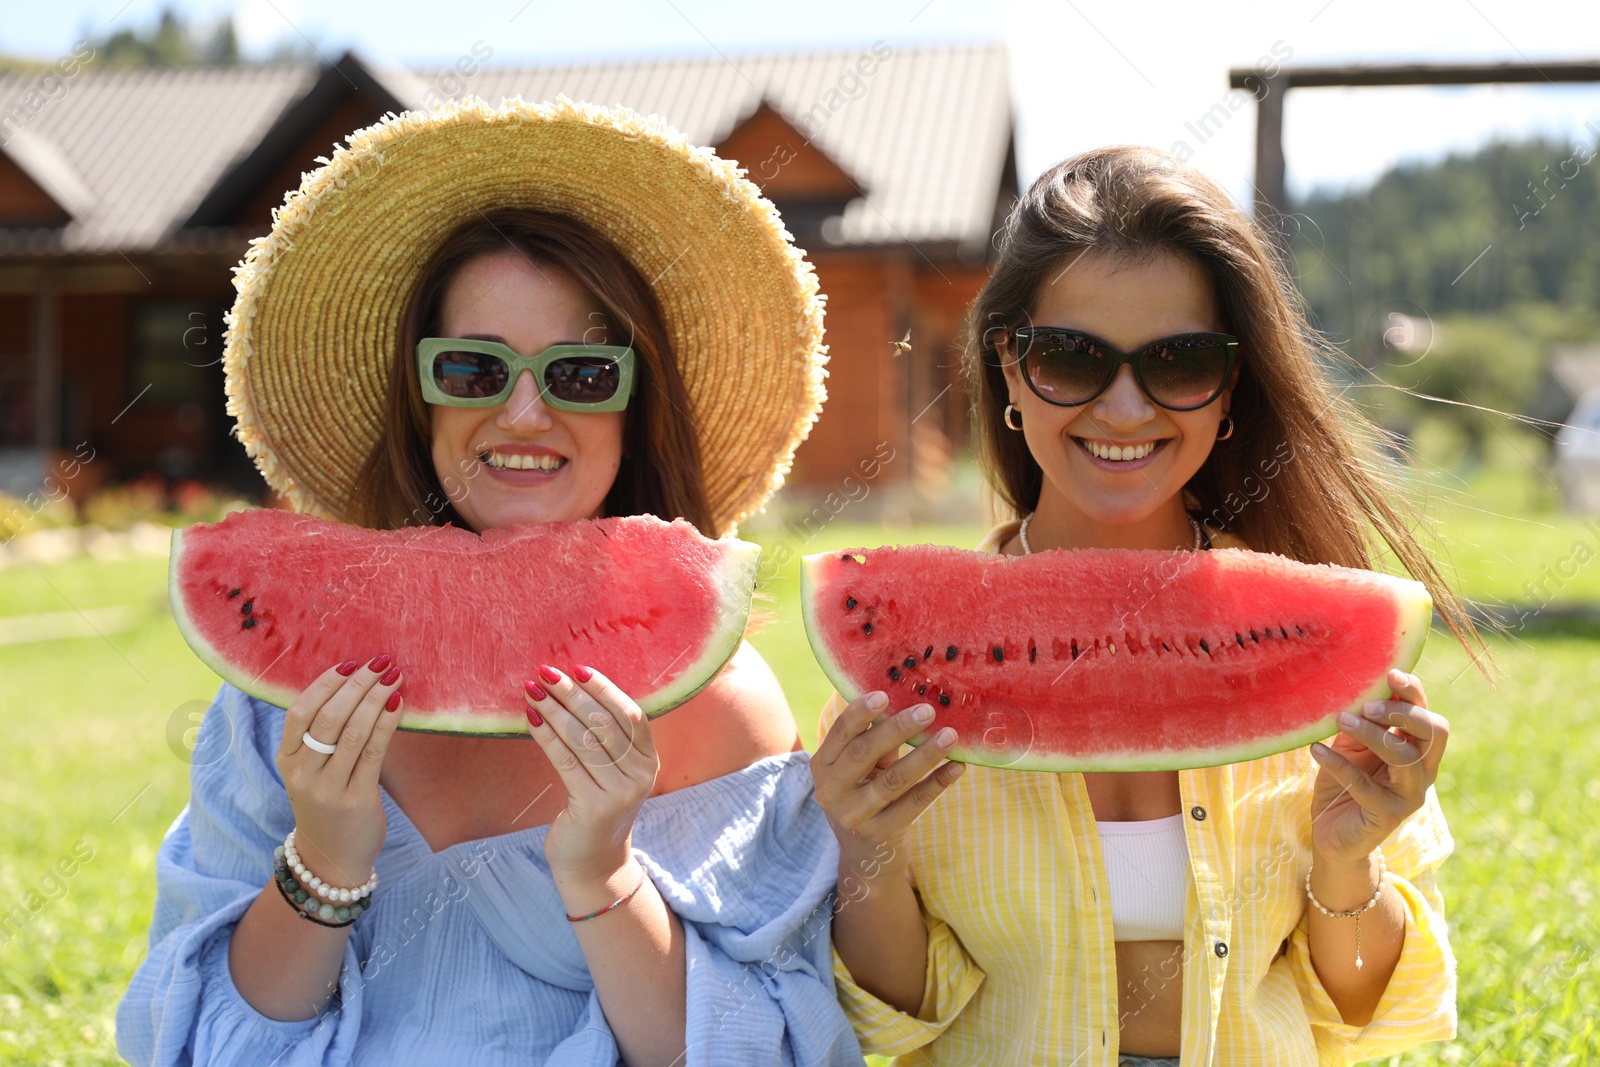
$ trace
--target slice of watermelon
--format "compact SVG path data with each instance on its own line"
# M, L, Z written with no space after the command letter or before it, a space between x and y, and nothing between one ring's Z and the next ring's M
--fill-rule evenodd
M375 531L275 509L254 509L174 532L168 579L175 622L200 659L236 687L284 708L330 665L390 653L404 672L400 729L483 736L527 736L523 684L545 662L566 671L580 664L600 670L652 716L685 702L709 682L738 648L749 612L760 548L743 540L707 540L690 523L644 516L499 528L479 534L452 526Z
M882 688L895 710L925 700L937 712L928 734L949 725L959 734L951 759L991 766L1054 771L1166 770L1237 762L1291 749L1335 733L1337 712L1390 696L1385 672L1414 666L1430 627L1432 601L1424 585L1369 571L1301 564L1284 557L1235 549L1177 553L1137 550L1051 550L1020 557L922 545L823 553L802 560L802 597L807 634L823 670L845 698Z

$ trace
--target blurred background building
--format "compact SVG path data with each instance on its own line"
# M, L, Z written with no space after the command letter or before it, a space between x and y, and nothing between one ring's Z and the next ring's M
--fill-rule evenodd
M662 115L690 139L740 163L774 203L815 265L827 300L830 401L797 458L792 484L823 489L838 484L886 443L898 458L878 475L886 482L938 487L966 436L958 360L963 315L986 275L994 231L1019 190L1006 57L999 46L896 48L881 42L858 49L569 65L492 66L471 55L438 69L384 69L353 51L330 63L83 71L60 100L30 108L38 75L1 75L0 154L0 436L18 482L55 467L81 443L97 450L94 478L116 480L151 472L260 492L265 486L231 432L222 386L223 311L232 303L231 270L254 237L269 230L272 210L343 136L385 115L471 93L489 100L569 97ZM892 345L910 332L910 352Z

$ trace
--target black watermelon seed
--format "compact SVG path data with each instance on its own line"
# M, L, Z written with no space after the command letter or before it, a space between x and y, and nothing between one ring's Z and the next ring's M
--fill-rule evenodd
M952 645L947 648L945 655L946 661L951 661L955 659L958 653L957 647Z
M993 651L993 657L997 663L1003 661L1003 651L1001 646L994 646Z
M911 669L915 668L917 664L917 660L915 656L909 656L904 660L903 664L907 669Z
M242 628L247 629L253 628L256 624L256 620L252 618L248 618L243 621Z
M1168 652L1172 652L1170 648L1165 642L1161 642L1163 649Z
M856 607L858 602L852 597L847 597L845 604L847 611L852 610Z
M899 669L895 667L888 668L888 674L891 680L897 680L901 677Z
M1244 646L1244 641L1242 635L1236 634L1236 641L1242 649Z
M1203 638L1198 642L1200 648L1209 655L1210 653L1210 649L1208 644Z
M927 683L924 683L919 686L917 691L919 696L926 694L928 686Z
M864 634L871 635L873 628L873 624L870 622L866 622L862 628Z
M1281 636L1285 639L1287 639L1287 630L1280 626L1279 632Z
M933 649L931 645L924 650L923 659L926 660L930 658L933 653Z
M1260 639L1256 631L1252 629L1249 631L1252 641L1258 643Z
M1037 647L1030 645L1029 656L1030 662L1036 661L1037 655Z
M1071 643L1071 654L1074 661L1079 657L1079 652L1075 639Z
M241 594L241 588L235 588L228 594L228 598L231 599Z
M1295 628L1298 635L1305 636L1304 631L1297 625Z
M247 616L251 614L253 604L253 600L247 600L242 606L241 610L242 614Z
M950 698L948 694L942 692L939 696L939 701L942 706L949 706L950 702Z

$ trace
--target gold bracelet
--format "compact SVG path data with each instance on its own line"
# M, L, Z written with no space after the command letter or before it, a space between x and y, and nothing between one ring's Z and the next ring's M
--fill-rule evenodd
M1308 869L1305 886L1308 901L1326 916L1337 919L1356 918L1356 949L1355 966L1360 970L1364 964L1361 954L1360 925L1359 920L1361 915L1376 905L1382 893L1386 871L1386 861L1380 848L1376 853L1379 865L1379 874L1376 888L1372 897L1359 908L1342 912L1334 912L1329 910L1316 899L1311 888L1312 872Z

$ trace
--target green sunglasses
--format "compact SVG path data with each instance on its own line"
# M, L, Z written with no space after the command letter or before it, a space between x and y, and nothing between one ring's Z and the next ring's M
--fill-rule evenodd
M522 356L501 342L446 338L424 338L416 348L423 399L430 404L465 407L492 407L507 401L522 370L531 370L546 404L553 409L574 412L608 412L625 410L636 388L635 354L630 347L584 344L553 345L535 356Z

